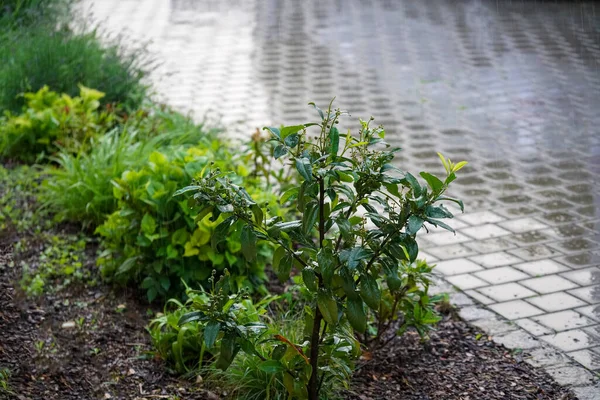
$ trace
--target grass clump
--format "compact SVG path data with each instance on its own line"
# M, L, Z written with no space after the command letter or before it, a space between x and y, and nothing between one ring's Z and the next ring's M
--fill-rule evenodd
M102 136L92 139L89 152L74 153L67 151L62 151L50 158L54 164L45 169L49 177L43 183L40 194L42 203L55 213L58 220L78 223L87 228L94 228L103 223L109 215L117 209L118 200L113 193L113 180L118 179L128 170L138 170L144 166L152 152L178 146L182 148L200 145L208 138L214 138L215 131L206 129L180 114L165 109L155 108L149 112L141 110L130 116L127 121Z
M119 103L127 110L136 110L145 98L147 87L141 82L146 73L144 69L148 64L143 62L142 52L123 53L117 44L105 45L101 43L96 31L77 35L68 29L52 30L44 26L31 26L6 34L0 45L0 59L4 60L0 67L0 110L8 110L12 112L19 112L25 103L25 99L20 95L26 92L35 92L47 85L52 91L66 94L73 97L79 94L79 85L94 88L104 93L101 104Z

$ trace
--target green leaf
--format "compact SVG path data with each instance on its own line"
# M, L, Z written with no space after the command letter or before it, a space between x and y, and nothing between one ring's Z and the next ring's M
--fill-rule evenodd
M330 147L330 154L335 158L337 155L339 148L339 132L336 126L332 126L329 133Z
M166 291L168 291L171 285L170 277L162 275L164 276L160 276L159 281L162 288Z
M319 209L317 201L311 201L306 204L303 215L302 226L302 230L305 235L309 234L312 230L318 218Z
M204 330L204 338L205 344L208 349L212 348L215 342L221 326L219 321L209 321Z
M360 261L371 257L372 253L371 251L366 249L362 247L352 247L354 248L342 250L339 257L341 262L346 264L350 270L354 270L360 263Z
M271 355L271 359L276 360L280 360L285 354L287 350L288 346L285 344L281 344L276 346L273 350Z
M309 159L304 157L296 159L296 168L301 176L307 181L310 182L313 180L312 171L312 167Z
M372 275L366 274L362 275L360 285L360 293L362 298L367 305L374 310L378 311L380 306L381 298L381 292L376 279Z
M326 247L319 250L317 257L317 261L321 271L323 282L326 286L330 286L331 284L336 264L335 259L333 253L331 249Z
M317 111L319 114L321 119L324 120L325 118L323 111L318 107L317 108L316 104L313 102L308 103L308 104L313 106Z
M340 269L340 275L342 279L342 287L347 297L354 299L359 298L359 294L356 290L354 278L352 274L345 265Z
M320 311L325 321L329 324L333 326L337 325L338 317L338 309L337 304L331 293L325 289L321 289L318 293L317 298L317 304Z
M424 220L421 218L415 215L411 215L408 220L407 229L407 233L413 235L411 234L416 234L421 228L423 226Z
M189 185L191 186L187 186L174 192L173 197L180 196L178 195L184 194L188 192L194 191L195 192L200 190L201 188L200 186L194 185Z
M285 370L284 366L283 365L280 361L276 360L266 360L259 364L258 368L262 371L270 374L280 372Z
M278 139L282 137L281 136L279 129L274 127L263 127L263 130L267 130Z
M256 224L260 226L260 225L264 224L263 223L264 214L260 206L256 204L255 204L251 206L251 210L254 216Z
M281 282L288 281L289 277L293 263L292 255L282 246L279 246L275 252L273 258L273 268Z
M445 184L448 185L456 179L456 176L453 171L452 173L449 174L445 180Z
M280 135L282 139L285 139L294 134L304 129L306 127L303 125L298 125L294 126L287 126L282 128L280 133L282 134ZM287 146L293 147L296 145L289 145Z
M420 174L425 180L429 185L434 193L436 194L440 192L443 188L444 184L440 179L433 175L429 173L425 172L421 172Z
M397 197L401 197L398 186L397 184L390 183L386 183L384 184L387 189L389 193Z
M281 195L280 200L280 204L283 205L288 201L292 200L298 197L299 189L297 186L286 191Z
M244 225L241 231L240 240L241 240L242 252L245 258L249 262L253 262L256 258L257 250L256 246L257 238L255 233L253 229L248 225Z
M318 289L316 276L314 271L311 267L307 267L302 270L302 275L303 281L306 287L312 292L317 292Z
M288 150L287 149L284 145L280 144L281 145L277 145L274 150L274 158L277 159L278 159L286 154L287 154Z
M455 230L450 226L438 220L428 218L427 221L428 222L435 226L438 226L451 232L455 233Z
M440 196L435 200L438 201L450 201L456 203L460 208L463 213L464 211L464 205L462 201L461 200L445 196Z
M217 248L218 244L225 240L230 228L235 221L236 216L230 216L218 225L215 229L211 238L211 245L214 251Z
M236 341L236 337L233 333L228 333L221 341L221 345L219 357L215 364L216 368L220 369L224 371L230 366L237 353L239 350L239 346Z
M367 321L362 299L358 298L352 299L348 298L347 300L346 315L352 327L357 331L361 333L364 333L366 329Z
M418 245L414 238L410 236L407 235L402 238L402 244L407 253L409 257L409 262L413 262L417 259L419 248L418 250Z
M129 258L128 258L121 264L117 270L116 274L123 274L128 272L133 268L135 267L138 259L138 257L131 257Z
M383 258L381 261L386 277L386 282L388 286L391 291L395 291L399 289L402 285L402 281L398 275L398 266L397 262L392 260L388 258Z
M351 234L352 230L351 225L348 219L347 219L342 215L340 214L335 220L336 223L339 229L341 234L344 239L348 239L351 238Z
M414 196L414 197L418 197L422 194L422 189L419 183L415 177L411 174L410 173L406 173L405 175L405 179L408 184L412 189Z
M434 206L430 205L426 207L425 213L427 217L434 218L453 218L453 214L446 209L443 205L438 206Z
M286 145L291 148L295 147L298 145L299 141L299 135L294 133L286 137L284 141L285 145Z
M146 213L142 219L141 224L141 228L143 233L147 235L150 235L154 233L156 229L156 223L154 219L150 214Z
M177 325L181 326L187 323L197 321L204 321L208 319L208 318L204 312L200 311L194 311L185 314L178 320Z

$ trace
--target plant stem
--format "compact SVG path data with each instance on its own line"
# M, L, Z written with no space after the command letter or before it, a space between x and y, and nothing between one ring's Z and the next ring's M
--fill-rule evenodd
M309 398L311 400L318 400L318 362L319 344L320 328L322 317L318 305L315 304L315 317L313 322L313 326L311 340L310 362L312 369L311 375L308 386Z
M310 360L312 371L308 386L309 400L318 400L319 389L318 370L318 361L320 338L320 333L322 316L319 309L318 304L315 304L313 326L311 339ZM323 178L319 178L319 240L320 248L323 248L325 237L325 222L324 213L325 191L325 183ZM322 287L322 280L319 274L319 287Z

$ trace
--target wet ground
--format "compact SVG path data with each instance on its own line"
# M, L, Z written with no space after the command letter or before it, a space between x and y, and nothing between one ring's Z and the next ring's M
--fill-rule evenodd
M418 1L170 0L85 0L85 4L110 32L123 32L137 41L152 41L150 48L163 64L153 76L158 98L197 117L219 118L236 137L247 138L255 128L269 124L310 122L315 117L305 103L312 101L325 105L332 97L355 118L373 116L387 128L388 140L406 149L398 162L404 169L440 171L436 150L455 160L469 160L452 191L467 203L467 213L456 219L457 236L436 231L423 235L422 248L449 282L528 332L524 342L549 343L591 370L600 371L600 129L600 5L594 2L497 0L449 1Z

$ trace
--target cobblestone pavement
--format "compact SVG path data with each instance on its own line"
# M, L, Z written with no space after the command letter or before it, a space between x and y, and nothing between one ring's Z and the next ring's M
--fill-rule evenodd
M468 210L453 221L458 234L435 231L423 235L420 245L444 279L486 307L469 306L471 300L462 294L454 297L466 305L463 315L510 347L526 348L535 356L530 362L546 366L560 383L576 385L581 399L600 398L600 387L590 387L595 372L600 371L600 124L600 6L593 2L501 0L444 1L440 0L406 1L182 0L86 0L97 20L104 20L109 32L126 32L130 38L153 41L150 48L164 64L153 76L158 98L194 115L218 117L239 137L248 137L256 127L271 124L305 122L315 118L305 103L325 104L336 94L337 104L351 111L353 118L373 116L387 128L388 141L406 148L399 161L403 169L441 171L435 151L470 162L457 179L453 195L464 199Z

